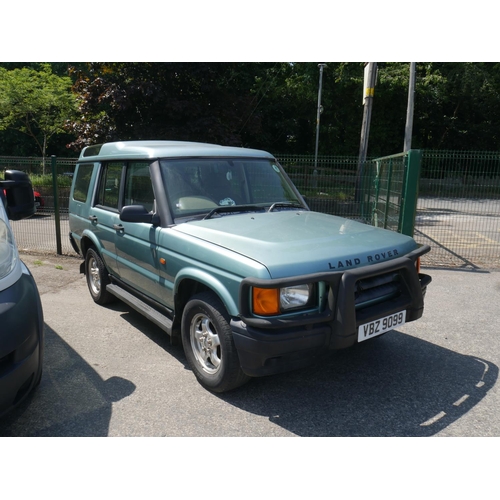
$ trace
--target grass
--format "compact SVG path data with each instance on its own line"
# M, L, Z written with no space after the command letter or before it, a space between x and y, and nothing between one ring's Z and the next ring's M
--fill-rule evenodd
M28 174L30 179L33 186L42 187L52 187L53 185L52 175L50 174L40 175L42 174ZM71 187L72 179L70 176L62 175L57 175L57 185L60 187ZM0 170L0 180L4 180L4 171Z
M34 186L43 187L47 186L50 187L53 185L52 175L50 174L41 175L37 174L33 174L29 176L31 181ZM71 187L72 178L68 176L58 175L57 178L57 185L60 187Z

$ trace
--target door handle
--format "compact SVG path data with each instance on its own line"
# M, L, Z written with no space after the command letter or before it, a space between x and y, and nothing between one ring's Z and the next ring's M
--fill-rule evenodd
M93 223L97 223L98 220L97 216L90 215L89 217L88 215L88 219Z
M124 226L121 224L114 224L113 227L116 231L122 231L120 232L124 231Z

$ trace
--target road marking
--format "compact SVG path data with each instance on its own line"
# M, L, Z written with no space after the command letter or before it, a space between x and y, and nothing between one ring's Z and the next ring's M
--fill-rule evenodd
M489 238L478 232L476 232L476 235L481 238L490 242L495 245L498 245L499 243L499 242Z
M477 361L483 364L484 366L483 375L482 373L481 379L476 385L477 388L479 388L483 386L485 384L484 379L486 375L489 370L489 365L485 362L481 360L476 358L476 362Z
M469 394L468 396L467 394L463 396L458 400L454 403L453 404L454 406L458 406L463 403L463 402L469 398Z
M422 426L429 426L435 423L444 417L447 414L443 411L442 411L435 416L425 422L419 425Z

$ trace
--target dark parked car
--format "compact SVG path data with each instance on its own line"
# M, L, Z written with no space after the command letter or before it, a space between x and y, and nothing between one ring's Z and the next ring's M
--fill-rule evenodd
M34 279L28 269L20 259L9 220L17 220L34 214L36 209L31 183L25 173L8 169L5 173L5 180L0 182L0 417L23 400L28 394L41 380L43 353L43 316L40 298Z
M34 191L35 208L40 209L44 208L45 204L45 200L44 199L38 191Z
M45 204L45 200L44 199L38 191L33 190L34 200L35 205L36 209L44 208ZM3 190L3 194L6 199L7 196L7 192L4 188Z

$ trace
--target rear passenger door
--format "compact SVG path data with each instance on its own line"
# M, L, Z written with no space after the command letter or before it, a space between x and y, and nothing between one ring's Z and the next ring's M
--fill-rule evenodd
M152 224L120 221L116 240L118 267L121 279L135 289L155 300L161 301L159 282L158 248L157 244L160 227L156 227ZM123 206L132 205L141 205L148 211L155 213L155 198L149 168L149 162L145 161L127 162L124 185Z
M116 256L116 244L117 232L116 227L119 223L120 194L123 182L124 162L110 162L101 164L99 183L97 194L94 205L90 210L89 219L91 222L93 232L99 241L101 246L101 255L110 272L115 275L119 275Z

